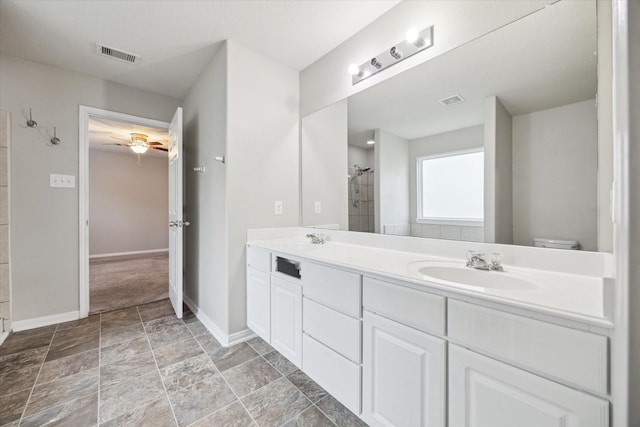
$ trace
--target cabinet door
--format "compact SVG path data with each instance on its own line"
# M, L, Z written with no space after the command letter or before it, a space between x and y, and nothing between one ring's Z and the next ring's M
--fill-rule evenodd
M268 343L271 341L270 330L271 315L270 307L271 303L270 280L269 274L249 267L247 270L247 326Z
M363 417L370 426L379 426L416 427L420 426L439 427L445 426L446 401L445 382L445 344L444 340L365 311L363 319Z
M271 276L271 345L299 368L302 364L302 288L300 284L294 283Z
M545 379L455 345L449 345L449 421L451 427L514 427L564 427L569 426L592 427L606 427L609 423L609 406L607 401L595 397Z

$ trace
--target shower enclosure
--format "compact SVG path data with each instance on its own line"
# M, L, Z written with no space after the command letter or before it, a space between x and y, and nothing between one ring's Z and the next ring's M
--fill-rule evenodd
M374 171L369 167L362 167L355 164L348 171L348 177L349 231L371 232L375 232L374 209Z

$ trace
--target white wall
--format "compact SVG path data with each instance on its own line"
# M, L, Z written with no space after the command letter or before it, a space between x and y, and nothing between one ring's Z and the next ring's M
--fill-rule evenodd
M449 0L445 1L405 1L400 3L364 29L301 72L300 79L301 115L305 116L397 74L513 21L545 7L546 0L524 0L505 2L501 0ZM361 64L379 53L387 50L395 43L404 40L406 31L412 27L423 28L434 24L434 46L392 67L353 86L347 68L352 63Z
M483 227L438 225L434 224L416 224L417 208L417 158L430 155L476 148L484 146L483 126L479 125L415 139L409 141L409 178L411 235L415 237L442 238L457 240L484 241Z
M49 177L51 173L78 175L79 105L85 105L169 122L179 104L178 100L113 83L94 77L28 61L2 54L0 58L0 105L11 112L12 124L11 180L12 184L11 205L13 320L17 321L64 313L74 312L79 309L78 246L78 189L49 188ZM25 115L30 107L39 126L35 129L25 127ZM63 143L57 147L48 144L53 126L57 126L57 135Z
M484 124L484 157L485 163L484 172L485 176L484 197L484 242L509 244L514 243L513 234L513 204L512 200L513 174L515 167L512 163L512 117L495 95L485 99ZM542 221L549 218L542 216Z
M596 109L594 99L578 103L519 116L513 118L513 188L514 244L531 245L533 237L543 237L578 241L584 250L597 251L597 157L598 153Z
M128 149L123 149L120 153L89 149L89 256L127 252L164 249L168 248L168 168L166 155L161 157L142 155L138 166L137 156Z
M227 175L227 202L229 225L228 251L229 257L229 332L234 333L246 329L246 267L245 254L246 232L248 228L295 226L299 225L299 99L299 73L236 43L228 42L228 70L227 109L228 136L227 149L228 162ZM274 201L283 201L283 215L274 215ZM346 162L346 141L344 157Z
M375 183L375 214L376 232L385 233L385 226L399 225L404 228L406 224L406 231L399 234L409 234L410 215L409 210L409 178L410 174L409 157L409 141L383 129L376 129L375 134L376 141L375 156L376 163L374 175Z
M301 166L302 188L302 225L307 226L330 224L339 224L341 230L348 230L348 208L347 203L348 195L345 180L349 169L352 165L348 163L347 146L348 127L347 116L347 101L344 100L302 119L301 145L302 161ZM314 204L317 200L321 203L321 214L316 214L314 210Z
M184 293L194 303L223 331L228 331L228 307L227 196L227 165L215 161L213 157L226 155L227 137L227 44L225 43L201 73L183 101L184 142L185 162L184 169L185 195L184 199L185 217L192 225L184 229L185 270ZM192 171L195 166L205 166L206 173L199 173Z

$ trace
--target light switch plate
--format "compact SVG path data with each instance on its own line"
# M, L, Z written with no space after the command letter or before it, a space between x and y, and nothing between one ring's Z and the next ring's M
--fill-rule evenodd
M281 201L275 201L274 204L274 213L277 215L282 215L283 213L283 202Z
M314 213L316 214L320 214L321 212L321 203L320 201L316 201L315 203L314 201Z
M71 175L50 174L50 187L61 188L75 188L75 176Z

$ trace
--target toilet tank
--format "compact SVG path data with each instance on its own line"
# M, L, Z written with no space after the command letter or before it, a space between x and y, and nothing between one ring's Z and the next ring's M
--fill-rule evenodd
M566 249L575 250L579 249L579 244L577 241L567 240L563 240L544 238L534 238L534 246L539 247L559 249Z

